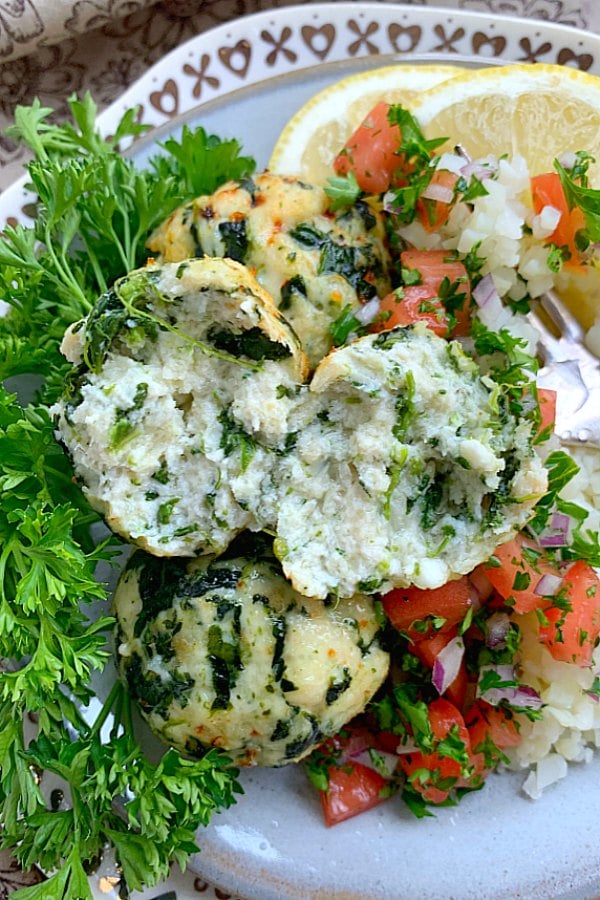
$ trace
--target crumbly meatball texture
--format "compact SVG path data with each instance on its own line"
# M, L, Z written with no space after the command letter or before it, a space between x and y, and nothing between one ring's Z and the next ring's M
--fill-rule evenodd
M189 560L160 560L137 550L123 573L113 601L117 620L118 666L151 729L164 741L190 755L201 755L210 746L225 750L238 764L276 766L296 761L362 711L388 673L389 655L378 645L378 626L370 597L359 596L330 605L300 596L287 582L278 563L270 554Z
M447 342L421 324L363 337L327 355L306 385L303 357L294 335L251 276L233 261L206 258L181 264L166 264L135 273L116 286L117 298L107 298L67 340L72 358L85 360L72 387L56 410L59 432L71 454L89 498L113 530L157 556L183 556L223 551L242 529L271 532L285 573L298 593L315 598L346 597L410 585L431 589L473 569L524 525L546 486L546 472L532 445L532 423L512 416L498 385L483 375L457 342Z
M421 324L363 338L331 353L316 370L310 385L317 413L299 430L294 453L280 459L277 472L280 489L276 530L278 537L276 547L287 576L299 592L322 598L332 594L348 596L357 591L383 591L410 584L431 589L470 571L525 524L533 506L546 489L546 472L531 444L531 423L516 420L494 382L480 375L478 367L457 342L446 342Z
M247 265L270 294L298 335L313 369L332 347L331 323L338 318L344 309L355 310L374 296L384 296L390 289L387 273L389 266L381 214L363 201L342 212L330 212L328 198L323 189L290 177L261 173L253 178L224 184L214 194L200 197L174 212L151 236L147 247L163 261L175 261L202 255L232 258Z
M241 529L259 526L233 495L230 482L238 475L266 472L271 454L284 448L289 429L287 418L306 373L306 360L295 335L274 306L271 299L244 267L230 260L206 259L146 268L130 274L101 299L88 318L67 332L62 350L77 367L70 388L54 410L59 434L69 451L90 503L105 516L108 526L127 539L159 555L172 556L224 550Z

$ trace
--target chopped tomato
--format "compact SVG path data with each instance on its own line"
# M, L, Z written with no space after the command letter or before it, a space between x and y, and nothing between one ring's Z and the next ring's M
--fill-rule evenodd
M386 780L375 770L360 763L352 762L345 765L341 768L333 766L328 769L328 791L321 791L321 799L325 821L328 826L332 826L338 823L361 813L377 805L386 799Z
M439 654L458 634L458 629L454 628L449 631L436 633L415 641L409 645L409 651L415 655L426 668L432 669ZM467 693L468 681L466 665L463 659L457 676L444 692L444 696L460 710L464 705Z
M448 336L448 323L446 313L440 300L434 295L429 287L418 285L406 287L400 287L386 295L380 302L380 315L372 329L377 331L388 330L397 326L406 326L421 321L440 337Z
M502 707L494 707L482 700L477 700L469 710L465 718L467 728L470 738L473 773L467 782L472 784L475 779L484 777L495 768L496 764L503 758L503 751L520 744L521 738L514 720Z
M555 390L541 388L537 388L538 399L540 411L540 421L539 434L551 434L554 430L556 415L556 410L557 394Z
M452 209L452 200L445 201L420 197L416 204L416 209L419 219L425 230L431 233L438 231L446 222ZM435 171L431 179L430 184L453 192L459 176L447 170L440 169Z
M575 243L575 234L585 226L585 219L582 211L577 207L569 208L559 174L555 172L551 172L531 177L531 189L534 212L538 215L545 206L550 206L558 210L561 214L560 220L555 230L547 239L548 243L553 243L560 247L566 247L570 255L570 259L566 261L566 265L577 266L582 264L582 256Z
M559 575L558 571L536 546L521 535L517 535L514 539L498 547L490 561L484 564L481 568L504 601L518 613L526 613L549 606L548 598L535 591L543 575Z
M539 629L540 638L546 645L555 659L584 666L591 666L593 652L600 634L600 580L591 566L583 560L578 560L568 569L553 605L546 609L544 614L548 624L541 625Z
M401 166L401 161L396 152L401 143L401 134L399 126L390 123L388 117L390 105L384 101L380 101L350 137L334 162L334 170L339 176L353 173L361 190L375 194L382 193L389 188L393 176Z
M392 624L412 640L418 640L434 632L449 632L462 621L472 605L470 582L467 577L464 576L435 589L421 589L414 587L394 589L382 597L383 607Z
M450 257L446 251L441 250L416 251L404 251L400 257L403 270L408 273L405 284L383 298L380 308L381 314L373 330L385 330L422 321L437 334L444 337L468 333L470 298L470 287L466 269L463 263ZM451 314L456 321L451 325Z
M469 735L462 714L453 704L443 698L439 698L429 703L428 716L434 740L432 752L425 753L420 751L401 755L398 764L412 787L429 803L438 804L448 799L449 794L467 772L471 748Z

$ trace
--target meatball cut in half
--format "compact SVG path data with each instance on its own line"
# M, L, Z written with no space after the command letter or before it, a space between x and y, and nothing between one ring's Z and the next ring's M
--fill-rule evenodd
M358 591L381 591L412 584L431 589L470 571L526 523L546 487L546 471L533 447L533 419L521 419L509 409L509 399L491 378L481 376L477 364L464 353L459 343L442 340L423 324L364 337L331 353L317 369L310 384L311 393L323 408L299 430L294 453L280 459L278 476L281 486L275 549L296 589L310 597L349 596Z
M65 336L62 349L76 367L65 395L54 409L59 435L70 453L88 499L114 531L154 554L171 556L223 550L243 528L255 525L249 512L235 500L229 485L236 476L260 483L273 452L284 448L289 429L288 418L306 371L306 360L296 337L267 294L244 267L234 261L206 258L175 264L151 265L126 276L101 298L86 320L75 325Z
M194 757L213 747L224 749L238 764L276 766L299 760L361 711L384 680L390 659L378 642L378 626L371 598L361 595L329 605L300 596L286 581L280 566L264 544L264 552L256 552L256 542L252 553L234 544L226 558L204 557L192 560L158 559L137 550L123 573L114 598L114 611L117 618L117 655L119 668L151 729L167 743Z
M176 211L152 235L147 247L161 259L174 261L201 255L234 258L254 271L259 282L266 288L297 333L313 367L326 355L333 342L330 326L344 312L355 311L375 296L384 296L390 289L387 273L390 267L385 246L383 221L380 212L362 201L342 211L330 212L328 198L323 189L302 182L296 178L263 173L241 182L228 182L211 195L200 197Z

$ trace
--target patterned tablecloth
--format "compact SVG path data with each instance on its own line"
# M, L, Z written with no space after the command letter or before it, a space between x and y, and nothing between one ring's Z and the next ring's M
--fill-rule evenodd
M109 104L166 53L188 39L215 26L247 14L291 5L299 0L93 0L0 0L0 189L4 189L22 173L23 151L2 134L4 127L12 121L16 104L28 104L36 96L62 116L66 107L66 96L90 89L102 109ZM407 0L410 5L445 7L500 15L528 17L600 32L600 0L423 0ZM230 896L207 884L202 878L175 872L167 884L144 895L155 900L186 900L195 896L224 899ZM26 875L18 871L8 855L0 853L0 900L7 897L15 888L41 880L42 876L35 871ZM108 862L92 879L97 897L116 897L114 871Z

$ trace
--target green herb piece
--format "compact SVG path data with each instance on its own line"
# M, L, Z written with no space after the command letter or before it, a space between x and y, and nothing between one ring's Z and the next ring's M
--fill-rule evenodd
M259 327L253 327L238 334L230 330L215 325L210 327L207 333L207 337L216 348L224 351L233 357L245 356L255 361L260 362L266 359L271 360L280 360L291 356L291 350L287 345L269 339Z
M351 170L346 176L333 176L328 178L325 188L325 192L331 199L330 207L333 211L350 206L354 205L361 194L361 190L354 174Z
M256 443L252 437L231 417L226 409L219 415L218 420L222 427L222 433L220 446L224 451L227 457L236 451L240 452L241 471L245 471L252 459L256 450Z
M582 178L579 170L575 176L555 159L554 166L559 175L566 199L570 209L577 207L581 209L584 216L587 241L595 243L600 241L600 190L590 188L583 184L577 183L576 178Z
M167 154L154 157L150 160L150 165L154 171L153 178L173 180L184 193L185 199L191 199L203 195L211 194L220 185L229 180L243 181L255 171L255 161L250 157L240 155L241 146L237 140L223 140L216 136L208 134L202 127L192 130L184 124L180 139L168 138L161 146Z
M330 324L329 328L332 339L335 346L339 346L343 345L351 334L361 335L366 330L361 324L354 314L353 307L348 304L342 310L339 316Z

